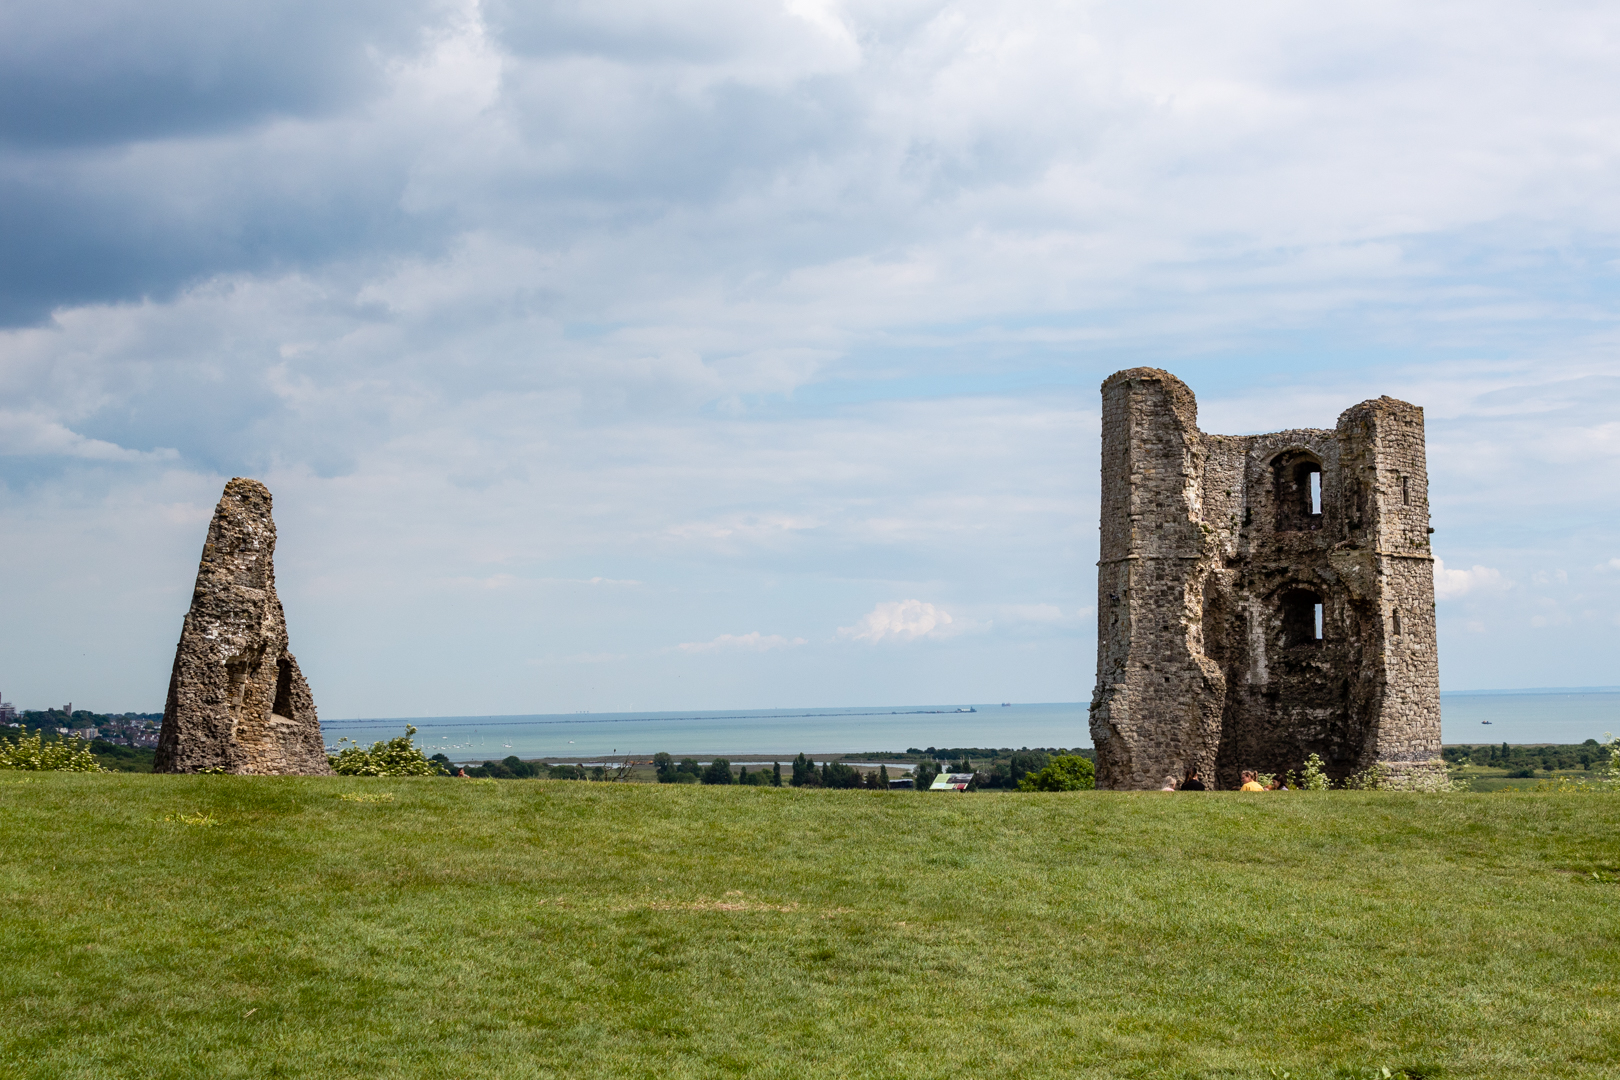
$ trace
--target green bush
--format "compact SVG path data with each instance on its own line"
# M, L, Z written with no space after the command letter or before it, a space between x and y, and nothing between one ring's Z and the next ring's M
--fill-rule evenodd
M19 736L16 742L0 737L0 768L34 771L94 772L104 771L95 759L88 743L78 740L59 739L48 743L44 742L42 733L37 732L32 738Z
M1044 769L1025 776L1018 785L1018 790L1027 792L1091 790L1095 788L1095 772L1093 763L1086 758L1074 755L1065 755L1054 758Z
M1331 783L1324 769L1324 763L1318 754L1312 753L1307 757L1303 770L1299 773L1290 773L1288 779L1289 786L1297 790L1329 790Z
M412 742L411 737L418 729L407 724L405 736L374 744L369 751L361 748L358 743L346 738L340 740L339 746L346 742L354 744L340 750L339 754L327 756L335 774L345 776L426 776L441 775L444 771L439 764L428 759Z
M1620 790L1620 737L1616 737L1609 733L1605 733L1606 742L1602 745L1601 750L1606 756L1598 783L1611 789Z

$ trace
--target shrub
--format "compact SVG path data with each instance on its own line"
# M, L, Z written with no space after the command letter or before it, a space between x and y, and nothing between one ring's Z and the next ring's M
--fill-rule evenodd
M64 738L45 743L41 732L37 732L31 739L20 735L15 742L0 737L0 768L36 771L94 772L104 771L97 762L88 743L75 739L76 747Z
M1019 791L1061 791L1090 790L1095 788L1095 771L1092 761L1076 755L1063 755L1055 758L1044 768L1037 772L1025 776L1018 786Z
M1445 762L1439 758L1424 762L1398 766L1379 763L1346 778L1340 786L1349 790L1369 790L1406 791L1428 793L1448 793L1468 790L1469 781L1451 779Z
M1324 763L1317 753L1312 753L1307 757L1303 769L1298 774L1291 772L1288 777L1288 786L1297 790L1307 790L1324 791L1330 788L1330 781L1324 769Z
M1609 733L1605 733L1605 743L1599 748L1606 756L1597 783L1612 790L1620 790L1620 737L1616 737Z
M346 776L424 776L441 775L443 771L437 763L427 759L412 742L411 737L418 729L407 724L405 735L386 742L375 742L369 751L361 748L358 743L346 738L338 744L348 742L354 744L341 749L337 755L329 755L328 760L336 774Z
M712 761L702 774L702 783L709 785L728 785L734 783L734 779L728 759L718 758Z

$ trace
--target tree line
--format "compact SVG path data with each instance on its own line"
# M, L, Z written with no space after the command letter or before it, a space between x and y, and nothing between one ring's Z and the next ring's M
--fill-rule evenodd
M1512 745L1505 742L1499 745L1444 746L1441 757L1450 765L1471 765L1509 770L1510 774L1516 774L1527 777L1537 770L1546 771L1591 770L1595 767L1601 768L1608 760L1608 752L1596 739L1588 739L1584 743L1536 746Z

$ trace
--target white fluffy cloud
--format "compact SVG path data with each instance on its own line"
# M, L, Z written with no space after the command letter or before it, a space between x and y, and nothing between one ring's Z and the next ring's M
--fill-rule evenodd
M840 634L857 641L879 642L888 639L907 641L929 636L940 637L948 635L953 629L954 618L946 611L931 603L911 599L879 603L853 626L839 628Z
M807 645L807 639L801 637L791 638L780 635L764 635L755 631L741 635L722 634L706 642L683 643L675 647L683 652L697 653L721 650L736 650L756 652L764 652L776 649Z
M1508 588L1510 584L1498 569L1477 565L1467 569L1451 569L1446 567L1443 559L1436 557L1434 564L1435 598L1442 601L1459 598L1477 591L1495 591Z

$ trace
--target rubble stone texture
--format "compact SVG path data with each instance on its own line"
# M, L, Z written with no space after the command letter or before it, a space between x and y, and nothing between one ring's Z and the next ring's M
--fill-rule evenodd
M1238 437L1205 434L1197 428L1195 395L1165 370L1134 367L1103 382L1102 483L1097 682L1090 711L1099 787L1152 790L1194 766L1227 790L1239 786L1239 771L1284 772L1301 768L1308 753L1318 753L1334 780L1381 762L1395 773L1427 769L1440 752L1440 712L1423 411L1387 396L1346 409L1334 430L1304 429Z
M189 773L209 769L251 775L331 775L311 692L290 651L283 609L275 590L273 560L276 532L271 514L272 496L261 482L237 477L228 482L209 527L190 608L178 644L155 761L155 771Z

